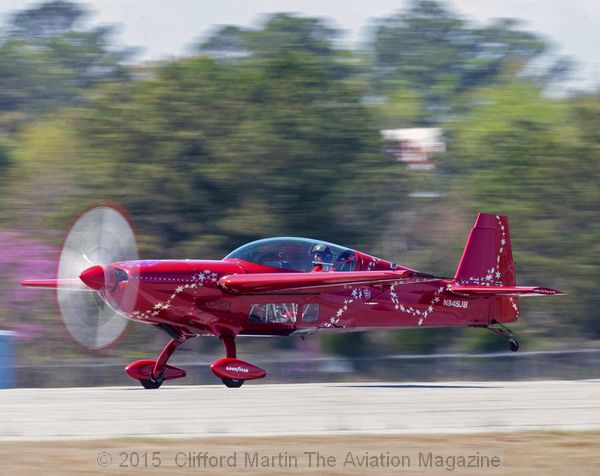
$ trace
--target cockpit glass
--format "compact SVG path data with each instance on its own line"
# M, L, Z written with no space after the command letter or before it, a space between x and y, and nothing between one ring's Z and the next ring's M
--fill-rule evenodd
M314 260L314 253L315 245L325 245L315 248L320 249L325 248L327 252L331 249L331 259L334 271L354 271L356 266L356 256L353 250L330 243L313 239L284 237L286 238L272 238L255 241L242 246L228 254L225 258L233 258L272 267L302 272L310 272L315 265Z

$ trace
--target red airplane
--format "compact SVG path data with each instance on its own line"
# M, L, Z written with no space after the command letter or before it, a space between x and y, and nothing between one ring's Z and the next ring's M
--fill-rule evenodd
M249 243L233 251L221 260L139 260L133 230L124 214L112 207L102 206L84 212L72 225L63 245L56 279L26 280L24 286L56 289L59 307L68 331L80 344L93 349L105 348L117 340L124 330L128 319L157 327L172 337L156 360L139 360L128 365L124 372L147 388L158 388L164 381L185 377L187 371L166 363L174 351L188 339L202 335L217 335L224 344L226 357L212 362L210 369L229 387L240 387L245 381L266 377L266 370L237 358L235 340L237 336L270 336L309 335L319 332L344 332L398 328L468 326L488 329L508 339L511 351L518 351L519 346L512 332L503 325L519 319L519 296L563 294L551 288L516 286L507 217L480 213L470 234L454 277L446 278L420 272L362 252L319 240L291 237L268 238Z

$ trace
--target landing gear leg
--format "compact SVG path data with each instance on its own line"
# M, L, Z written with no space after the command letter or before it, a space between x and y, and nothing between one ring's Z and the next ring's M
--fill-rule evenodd
M167 361L177 348L187 340L190 336L178 335L172 338L164 348L156 361L150 360L143 360L134 362L130 364L125 368L125 372L133 379L139 381L144 388L149 389L158 389L162 384L164 380L182 378L186 376L186 371L177 367L167 365Z
M225 350L227 358L237 358L236 351L236 345L234 337L226 336L221 336L220 338L223 343ZM225 378L220 378L226 387L233 388L238 388L242 386L245 381L241 379L237 379Z
M505 326L493 320L492 325L485 327L489 330L508 339L510 348L511 351L516 352L519 350L519 344L511 330Z
M185 342L187 338L181 335L180 337L171 339L163 349L156 362L152 371L152 374L149 380L141 382L144 388L151 389L159 388L164 380L163 375L166 368L166 363L177 348Z

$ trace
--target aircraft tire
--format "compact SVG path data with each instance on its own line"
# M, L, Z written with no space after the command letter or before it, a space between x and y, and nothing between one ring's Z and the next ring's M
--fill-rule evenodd
M245 380L237 379L222 378L223 384L229 388L238 388L242 386Z
M163 381L162 379L157 380L155 379L147 380L140 380L141 385L146 389L157 389L162 385Z

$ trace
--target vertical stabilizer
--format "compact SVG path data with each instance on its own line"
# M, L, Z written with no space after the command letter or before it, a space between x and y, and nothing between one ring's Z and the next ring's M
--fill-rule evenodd
M488 286L514 286L516 283L507 216L479 213L475 223L470 233L455 275L456 284Z

